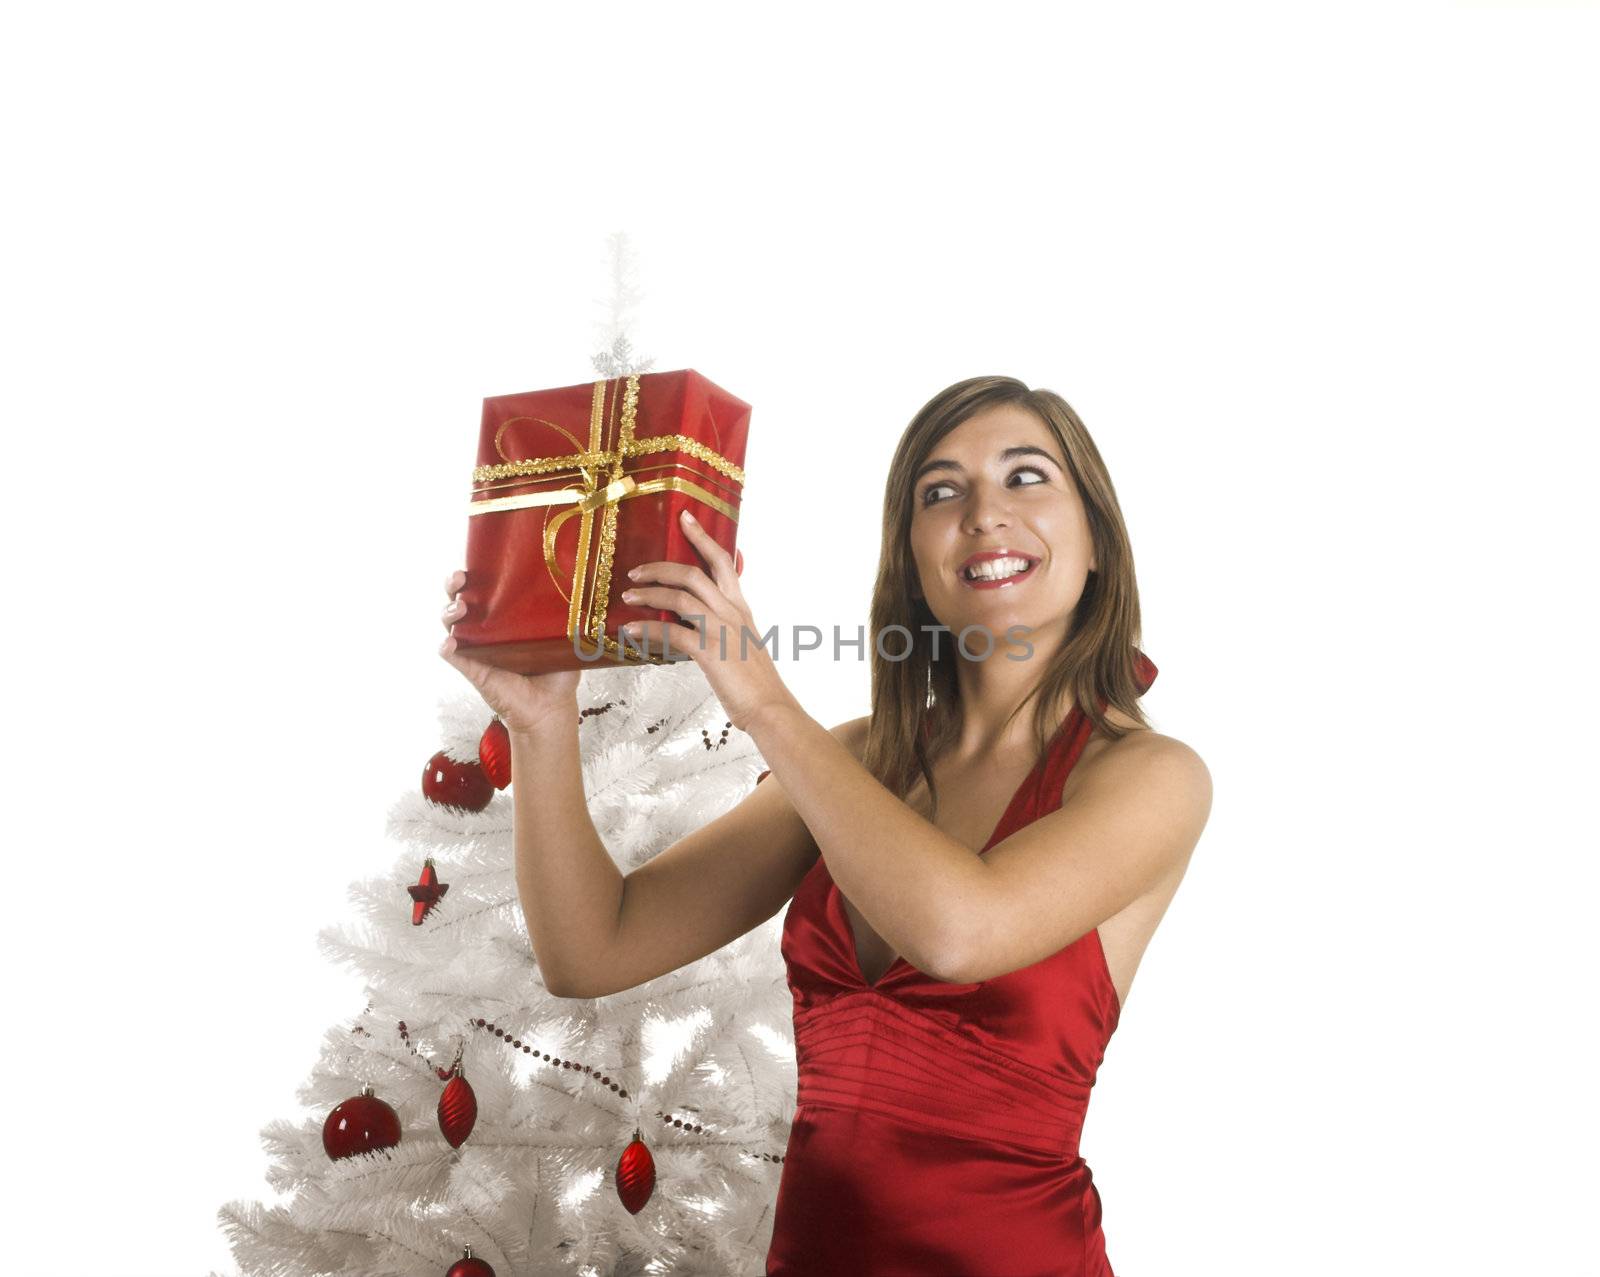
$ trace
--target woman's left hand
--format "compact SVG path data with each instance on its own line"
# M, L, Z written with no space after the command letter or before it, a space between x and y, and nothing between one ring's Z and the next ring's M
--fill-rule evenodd
M680 659L685 656L697 661L735 728L747 731L757 712L794 701L778 673L743 596L732 558L685 510L679 520L709 570L667 560L641 563L627 573L634 584L620 596L628 603L678 612L683 622L634 620L621 627L626 639L650 653Z

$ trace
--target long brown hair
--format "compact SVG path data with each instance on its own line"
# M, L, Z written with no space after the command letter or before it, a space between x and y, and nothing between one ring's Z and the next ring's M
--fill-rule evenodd
M1087 578L1068 638L1048 665L1032 693L1017 706L1011 717L1033 700L1036 756L1041 756L1071 705L1081 706L1097 730L1116 740L1130 730L1113 725L1099 706L1102 700L1147 727L1138 698L1145 685L1139 675L1140 606L1130 543L1112 481L1087 428L1063 397L1004 376L980 376L958 382L935 395L910 421L895 451L886 483L880 563L871 603L871 713L863 763L892 792L904 798L921 774L938 809L930 762L957 739L961 717L953 636L919 628L938 624L924 598L914 597L915 566L909 549L916 474L939 441L975 413L999 404L1017 404L1034 412L1056 437L1087 513L1097 567ZM883 637L882 647L902 659L887 659L880 650L879 634L892 626L904 630ZM933 658L934 638L939 638L939 659Z

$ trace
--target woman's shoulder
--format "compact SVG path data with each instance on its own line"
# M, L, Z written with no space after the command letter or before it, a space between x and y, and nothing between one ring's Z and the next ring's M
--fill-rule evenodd
M1139 790L1154 782L1171 792L1174 788L1186 794L1197 807L1209 808L1211 797L1211 776L1200 754L1185 741L1149 728L1112 707L1106 713L1107 722L1125 730L1116 739L1099 732L1091 740L1068 778L1068 788L1076 788L1095 776Z
M848 720L828 729L833 736L848 747L858 762L863 758L871 718L870 714L857 718Z

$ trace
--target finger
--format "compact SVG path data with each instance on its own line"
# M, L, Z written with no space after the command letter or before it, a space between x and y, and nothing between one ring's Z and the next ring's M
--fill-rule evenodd
M661 582L681 585L686 584L697 575L709 581L703 569L699 565L668 560L650 562L638 565L627 574L631 583L638 584Z
M463 619L466 613L466 606L463 600L457 598L442 610L441 617L444 626L448 631L454 623Z
M633 621L622 626L619 633L625 637L626 645L647 655L665 656L669 659L692 659L692 647L697 641L692 637L695 632L680 625L655 621Z
M483 680L481 670L476 668L480 663L456 650L454 636L447 636L439 648L441 658L456 669L481 692Z
M459 569L446 577L445 590L448 596L452 597L465 586L466 574L464 570Z
M495 677L499 668L463 653L456 645L456 640L452 635L444 640L439 649L441 657L461 672L478 690L483 691L489 681Z
M738 577L732 557L700 524L690 511L684 510L680 520L691 540L711 568L716 584L727 593L730 589L730 583L736 583Z
M631 583L638 585L657 582L677 585L695 590L697 583L704 583L703 588L717 587L717 583L698 565L667 560L641 563L629 570L627 575Z
M682 592L694 601L692 610L723 613L725 597L715 584L700 567L671 561L664 561L648 565L653 570L650 574L660 584L653 586L632 585L629 589L670 589ZM685 609L676 607L680 611Z
M681 569L681 579L693 585L704 598L708 607L727 624L733 624L738 618L750 619L749 610L732 557L701 527L696 526L688 533L714 574L714 579L708 578L701 569L675 563L667 565Z
M670 561L646 565L661 570L658 575L665 580L682 583L682 591L665 586L633 586L622 593L623 601L635 606L657 606L674 610L686 616L693 612L702 612L725 628L755 624L736 575L729 570L721 572L726 582L712 582L700 568Z
M661 586L634 587L624 591L620 597L625 602L633 606L658 608L677 612L685 617L708 612L707 604L697 595L687 590Z

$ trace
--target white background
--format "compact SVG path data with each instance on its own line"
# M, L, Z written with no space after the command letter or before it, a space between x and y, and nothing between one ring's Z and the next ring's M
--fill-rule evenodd
M754 405L741 545L759 624L862 624L875 564L886 461L914 410L955 379L1000 372L1060 391L1086 420L1112 471L1137 552L1156 728L1191 743L1213 771L1216 807L1185 884L1147 953L1100 1078L1084 1137L1118 1274L1596 1274L1593 1055L1594 708L1591 563L1597 331L1595 6L1390 2L1379 5L789 6L51 5L4 21L4 255L7 907L10 1271L145 1275L234 1271L214 1211L231 1197L270 1199L258 1129L290 1116L325 1029L361 1012L360 983L317 953L316 931L347 916L346 885L395 859L382 820L436 747L435 703L461 680L437 655L443 577L460 564L481 397L587 380L605 295L605 234L630 232L646 296L635 335L658 369L693 366ZM781 669L810 713L830 724L866 711L867 664L811 656Z

